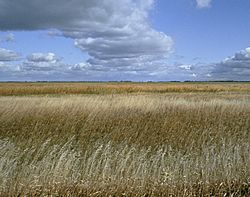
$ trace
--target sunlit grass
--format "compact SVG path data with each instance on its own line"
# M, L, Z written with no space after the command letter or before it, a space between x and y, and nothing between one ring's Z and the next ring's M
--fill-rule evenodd
M213 82L207 83L171 83L117 83L113 82L107 83L89 83L84 83L0 83L0 95L4 96L11 95L28 95L61 94L113 94L136 93L160 93L177 92L181 93L188 92L250 92L250 83L212 83Z
M249 93L204 93L131 94L75 95L52 97L54 96L44 96L0 97L0 195L5 196L29 195L48 196L107 196L111 195L122 196L238 196L250 196L250 104Z

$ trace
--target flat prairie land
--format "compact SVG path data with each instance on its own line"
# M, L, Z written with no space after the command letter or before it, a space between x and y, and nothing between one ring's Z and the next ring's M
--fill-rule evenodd
M174 196L250 196L250 83L244 83L73 83L0 83L0 196Z
M79 83L74 83L0 83L0 95L4 96L15 95L31 95L70 94L111 94L134 93L157 93L180 92L184 93L187 92L246 92L250 93L250 82L241 82L237 83L229 82L225 83L225 82L202 82L179 83L180 82L172 83L152 83L120 82L122 83L116 82L99 83L89 82Z

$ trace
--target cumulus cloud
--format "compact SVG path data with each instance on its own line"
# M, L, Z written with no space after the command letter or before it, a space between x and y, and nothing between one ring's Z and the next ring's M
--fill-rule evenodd
M34 76L51 76L52 79L61 75L68 76L69 79L86 80L123 80L127 79L134 80L231 80L249 80L250 76L250 48L247 48L224 60L218 63L207 64L203 63L187 64L168 64L166 59L172 51L173 42L171 38L164 33L157 31L151 27L148 21L148 15L154 4L154 0L83 0L15 0L10 1L4 0L0 0L0 30L8 31L11 30L29 30L48 29L51 36L62 36L70 38L74 40L75 45L90 57L87 61L73 65L67 65L53 53L34 53L30 55L17 67L10 65L11 61L18 60L19 56L16 52L9 50L0 48L0 72L4 76L10 68L14 68L13 72L18 73L23 76L34 74ZM203 8L211 6L212 0L196 0L198 8ZM14 40L14 35L9 34L9 41Z
M16 73L18 71L18 67L17 66L12 64L12 61L15 61L20 59L20 55L17 53L11 50L6 49L2 48L0 48L0 80L2 80L5 76L9 76L13 74L11 73Z
M154 4L154 0L121 0L117 1L109 0L55 0L51 1L47 0L42 1L38 0L11 0L13 1L0 0L0 29L5 30L25 30L48 29L56 29L62 31L61 36L69 37L75 40L75 45L90 56L90 59L86 62L92 65L91 69L103 67L109 70L111 66L115 69L115 67L139 67L149 65L151 62L158 61L158 58L164 58L172 52L172 48L173 42L171 38L165 34L157 31L152 28L148 22L148 15Z
M20 57L21 56L17 53L11 50L6 49L2 48L0 48L0 61L15 61L19 59Z
M231 59L235 61L250 61L250 47L249 47L245 49L240 51L240 52L235 53L235 55L230 58L228 58L224 61L227 61Z
M212 0L196 0L197 6L199 8L206 8L211 6Z
M216 63L206 63L184 64L177 64L176 66L178 67L187 73L192 74L196 79L197 80L213 80L226 81L230 80L241 81L249 81L250 77L250 47L235 53L233 56L227 58L220 62Z
M7 61L1 62L0 60L0 81L12 80L11 79L13 76L14 78L18 76L19 77L21 77L17 74L19 74L19 67L16 65L12 64L12 62Z
M65 64L62 60L53 53L34 53L29 55L22 61L15 62L15 63L10 60L11 61L0 61L0 81L12 80L16 81L17 80L26 80L30 81L45 80L70 80L74 79L74 75L75 73L70 72L69 65Z
M90 64L87 62L76 64L70 67L71 73L82 73L82 76L95 76L95 79L99 79L98 76L102 76L101 80L124 80L147 81L153 80L157 81L161 81L184 80L192 80L196 79L193 74L193 71L188 69L188 65L174 64L167 63L166 59L160 59L150 63L137 65L137 66L133 65L133 64L127 67L121 66L106 66Z
M19 67L21 72L50 72L59 71L65 69L66 65L62 62L60 60L54 53L35 53L28 55L26 59Z
M59 57L58 59L54 53L34 53L32 54L28 56L27 55L27 60L31 62L46 62L55 63L59 61Z
M75 71L82 71L86 72L93 71L107 71L107 68L103 68L105 67L101 65L93 65L87 62L81 62L69 67L70 70Z
M249 80L250 78L250 47L247 48L236 53L232 56L228 58L227 58L221 62L214 65L214 69L212 70L211 75L214 79L221 80L240 80L238 81Z

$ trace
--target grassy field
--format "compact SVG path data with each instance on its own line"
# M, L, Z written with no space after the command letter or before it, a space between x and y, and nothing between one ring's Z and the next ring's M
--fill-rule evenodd
M250 196L250 83L245 83L134 83L84 83L0 83L0 196L130 196Z
M74 83L0 83L0 95L4 96L17 95L26 95L63 94L113 94L136 93L155 93L184 92L246 92L250 93L250 82L233 83L225 82L218 83L213 82L201 83L197 82L183 83L129 83L125 82L121 83L114 82L106 83L89 83L87 82L83 83L79 83Z

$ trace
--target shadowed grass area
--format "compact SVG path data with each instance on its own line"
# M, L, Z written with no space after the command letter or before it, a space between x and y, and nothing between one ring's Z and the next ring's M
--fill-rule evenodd
M186 92L250 92L250 83L246 82L236 83L221 83L204 82L198 83L199 82L187 83L131 83L117 83L113 82L107 83L91 83L85 82L87 83L0 83L0 95L4 96L15 95L37 95L60 94L113 94L136 93L160 93L177 92L181 93Z

